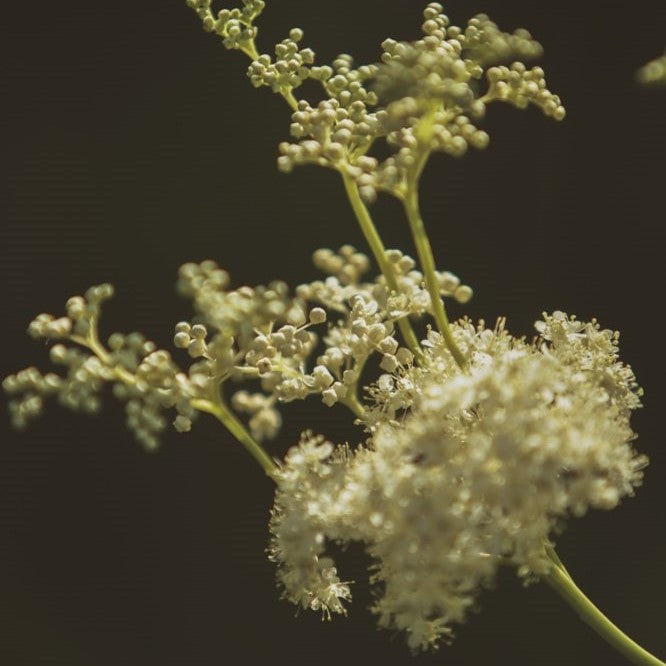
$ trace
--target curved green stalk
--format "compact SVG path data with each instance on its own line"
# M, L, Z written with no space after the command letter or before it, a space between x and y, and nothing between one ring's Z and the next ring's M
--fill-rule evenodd
M554 550L551 548L546 550L553 564L550 572L544 579L575 611L583 621L587 624L612 646L633 663L642 666L666 666L665 663L644 649L624 633L599 610L578 587L565 569Z
M546 553L550 560L555 564L568 576L570 576L565 566L559 557L554 548L550 543L546 543L545 548Z
M450 325L440 293L438 280L435 271L435 264L431 246L420 213L418 199L418 190L415 179L408 187L405 195L402 199L419 260L424 274L427 289L431 298L434 317L439 330L443 337L447 347L453 356L457 364L462 368L466 368L467 362L464 356L457 346L451 332Z
M191 402L192 406L199 411L206 412L216 417L245 448L260 465L268 476L272 477L277 468L276 464L270 457L259 443L250 435L243 425L225 404L221 400L215 401L200 399L193 399Z
M398 293L398 285L394 270L386 254L386 250L369 213L360 196L357 186L351 177L343 171L340 171L348 198L367 242L390 290ZM397 320L398 326L408 347L417 359L423 359L423 353L415 333L408 319L404 317Z

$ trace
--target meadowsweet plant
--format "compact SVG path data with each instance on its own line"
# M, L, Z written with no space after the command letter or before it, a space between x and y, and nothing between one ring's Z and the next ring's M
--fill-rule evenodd
M290 140L279 144L278 168L285 173L303 165L320 165L338 173L372 257L349 245L316 250L312 257L323 278L291 287L280 281L256 287L234 286L227 272L211 260L181 266L177 289L193 303L193 319L175 324L173 355L136 332L100 339L98 324L103 304L114 294L111 284L98 285L66 301L64 316L41 314L28 326L30 336L51 342L50 357L64 372L44 374L33 366L4 379L12 421L20 429L40 414L45 399L51 396L73 411L97 412L105 386L125 405L127 426L147 449L155 449L165 427L188 432L201 412L212 415L238 439L276 486L268 553L276 565L278 585L288 601L326 616L345 613L353 591L329 554L329 543L363 542L374 562L370 580L378 585L374 610L381 626L401 630L413 651L434 648L451 639L454 624L465 621L481 590L492 583L500 566L512 566L523 581L544 581L567 600L587 623L636 664L663 664L614 626L581 592L554 551L554 538L567 520L593 509L612 509L639 486L647 459L634 449L630 417L642 394L631 368L619 359L618 334L563 312L544 313L536 323L532 341L509 333L504 318L491 327L465 319L450 323L444 301L468 302L473 290L450 271L438 270L419 208L419 179L433 152L458 156L488 146L489 136L481 127L487 104L503 102L522 110L532 104L556 122L566 117L560 98L548 89L542 68L532 64L542 49L526 30L505 33L484 14L472 18L464 28L451 25L438 2L425 6L421 37L413 42L386 39L377 63L357 66L350 55L341 54L329 65L316 63L314 50L303 45L303 32L296 27L268 54L257 50L258 21L265 2L244 0L241 7L213 12L210 0L187 0L205 29L250 58L247 74L253 86L270 88L291 106ZM331 443L310 424L282 461L272 459L262 444L281 433L280 404L310 398L350 410L358 431L352 445ZM371 205L381 193L400 201L417 257L385 247L370 214ZM319 102L300 96L301 83L311 79L321 85Z

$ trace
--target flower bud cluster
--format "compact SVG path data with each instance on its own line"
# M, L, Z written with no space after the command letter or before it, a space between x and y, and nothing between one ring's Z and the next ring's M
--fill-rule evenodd
M316 362L326 370L328 374L322 374L327 383L320 386L323 402L328 405L346 401L355 393L362 369L373 354L380 356L379 368L388 373L413 365L412 351L401 345L395 334L395 321L408 315L419 317L429 312L431 308L430 296L425 288L423 274L416 270L414 260L398 250L387 250L386 254L396 278L398 292L389 291L383 276L377 277L374 282L359 282L367 267L367 258L350 246L344 246L336 253L329 249L317 250L314 254L315 265L324 271L333 274L325 280L299 285L296 294L305 301L322 303L331 311L340 313L343 317L331 324L324 338L325 349ZM458 277L447 271L437 272L442 296L452 296L464 303L471 296L471 288L460 284ZM370 409L364 418L368 419L374 410ZM304 378L311 387L313 378Z
M303 38L303 33L299 28L294 28L289 32L289 37L276 45L275 50L276 59L274 63L270 55L264 54L252 62L247 72L252 84L256 87L268 86L276 93L297 88L310 74L309 66L314 62L314 52L309 48L299 49L298 42Z
M398 288L398 292L390 293L385 289L381 290L376 289L372 292L382 306L386 309L391 318L396 318L407 315L420 316L427 312L431 312L431 299L427 290L424 286L424 275L415 268L416 262L409 256L396 249L390 249L385 252L391 264ZM446 297L452 297L461 304L467 303L471 298L473 293L472 288L467 285L461 284L460 279L450 271L435 271L441 296ZM379 284L386 286L383 276L378 279Z
M369 267L368 257L347 244L336 252L326 249L315 251L313 258L316 266L331 275L324 281L316 280L298 287L294 298L283 283L276 282L266 287L228 289L228 276L210 261L182 266L180 274L180 290L194 300L195 308L205 323L182 322L177 325L174 340L176 346L187 350L191 357L201 359L193 368L205 368L207 375L218 379L255 380L263 393L250 393L244 389L234 394L232 404L235 409L248 415L251 434L258 440L276 436L282 422L276 407L280 404L319 394L324 404L331 406L339 402L356 406L356 393L362 368L372 354L381 355L380 366L389 370L412 363L412 354L393 337L395 317L407 315L403 311L391 319L386 308L377 301L378 296L386 305L388 294L386 286L378 281L365 283L360 280ZM329 322L323 350L314 363L310 360L319 341L311 327L327 323L327 309L339 313L339 320ZM412 268L415 262L395 252L391 255L400 266ZM410 304L409 294L404 294L404 304L412 312L424 313L429 301L424 302L420 310Z
M373 169L376 165L376 160L362 155L376 137L381 136L381 121L382 113L368 113L364 102L359 100L352 102L348 108L343 107L336 98L321 101L316 108L311 107L307 101L300 100L296 111L292 114L291 135L300 141L296 143L283 142L279 145L280 155L278 159L278 168L284 172L290 172L296 165L313 164L338 169L344 169L354 176L360 175L363 171L362 160L368 160Z
M484 67L516 58L524 60L532 60L541 56L543 52L542 46L534 40L528 31L524 29L517 29L512 34L501 31L495 23L491 21L487 15L480 14L470 19L464 33L454 35L450 28L448 32L449 37L458 39L462 47L462 56L475 62ZM434 7L435 3L429 7Z
M194 413L189 400L198 393L197 381L179 372L166 351L156 349L156 345L137 333L124 334L116 333L110 335L107 348L99 342L97 325L101 312L101 304L113 295L112 285L105 284L89 288L84 296L74 296L66 302L67 316L58 318L45 314L40 315L29 325L30 336L60 341L50 348L50 358L53 363L65 368L65 376L52 373L43 374L35 368L28 368L3 380L3 389L11 395L10 412L15 426L22 427L41 413L44 399L53 395L66 408L87 413L95 413L101 408L101 392L106 385L112 385L114 396L125 403L127 425L146 448L153 449L158 446L158 436L168 423L163 413L165 409L174 408L178 414L175 424L180 431L188 430ZM66 343L77 345L71 348Z
M292 117L291 134L298 142L279 144L278 169L289 173L296 165L314 164L335 169L353 178L365 200L372 203L380 190L402 199L423 157L436 151L459 157L470 147L482 149L488 145L489 135L474 124L484 116L487 102L499 100L508 102L521 109L534 103L549 117L560 120L566 115L559 98L547 89L542 70L537 67L528 70L521 62L514 62L510 68L496 65L516 58L531 59L541 55L541 46L523 29L510 34L503 32L483 14L472 18L464 30L450 24L439 3L429 3L424 12L423 37L413 42L401 42L388 38L382 44L381 64L354 68L351 57L343 54L329 66L310 68L310 76L320 80L329 98L314 108L302 99ZM383 136L395 153L381 161L366 154L373 142ZM479 84L486 71L489 87L485 93ZM363 85L368 79L373 81L370 91ZM378 104L378 108L370 114L367 108Z
M312 67L310 77L321 82L330 99L334 99L344 108L348 108L355 102L361 102L368 106L373 106L377 104L377 96L373 91L369 91L364 85L366 81L371 79L377 74L377 65L363 65L357 69L353 69L353 57L347 54L341 54L333 61L332 66Z
M396 152L379 163L365 158L363 171L349 171L355 177L358 188L364 200L373 203L379 190L400 197L405 194L409 177L418 161L419 152L424 150L442 152L455 157L462 157L470 146L477 149L483 149L489 144L489 137L486 132L477 128L466 115L452 115L450 111L436 110L431 113L432 124L426 148L417 139L415 127L403 127L387 133L386 141ZM413 119L419 117L418 104L414 98L408 97L390 105L387 116L395 120L396 116L408 113L410 109L418 115L409 116Z
M303 316L298 327L288 323L277 327L273 332L257 335L245 351L244 360L246 366L256 369L263 390L273 394L275 399L285 402L304 398L311 393L321 392L320 382L306 371L306 363L317 342L317 336L307 329L310 325Z
M262 393L252 393L242 390L236 392L232 398L232 405L237 412L250 415L248 424L252 435L256 440L273 439L278 433L282 424L282 418L279 411L275 407L275 397L266 395Z
M362 276L367 273L370 267L370 263L368 257L363 253L359 252L352 246L347 244L342 246L337 253L327 248L318 249L313 254L313 262L316 268L325 273L336 277L342 285L354 284L358 284Z
M71 409L93 413L97 412L101 404L98 394L105 382L111 378L107 367L96 358L75 349L69 349L62 344L58 344L51 348L50 356L53 363L69 368L68 376L64 378L54 373L43 374L33 366L5 378L3 385L4 390L13 397L9 406L13 423L17 427L24 427L33 419L41 414L45 397L57 396L60 403ZM67 316L58 317L45 313L39 315L29 324L28 331L31 338L64 341L74 338L85 340L95 328L102 303L113 296L113 288L109 283L89 288L85 295L72 297L66 303Z
M559 121L565 117L566 112L561 103L560 98L549 91L546 86L543 69L539 67L527 69L523 63L515 62L509 67L503 66L492 67L485 72L489 83L487 98L508 102L520 109L526 108L530 103L539 107L545 115Z
M244 286L234 290L226 290L229 283L228 273L217 266L215 262L207 260L199 264L191 263L184 264L180 269L177 287L181 294L193 300L196 310L206 322L227 335L240 338L240 345L248 343L254 336L254 329L265 329L279 319L287 319L291 310L298 311L299 305L290 296L288 287L285 282L277 281L272 282L267 286L258 286L254 288Z
M456 41L453 46L450 41L442 40L436 45L422 40L412 43L403 42L387 39L381 44L384 51L382 55L383 66L379 67L373 88L381 102L387 106L390 126L401 126L412 109L399 106L391 108L391 104L408 97L418 105L426 107L430 101L437 100L441 102L447 107L467 108L474 99L474 94L467 82L472 78L467 65L460 57L460 47ZM412 108L414 111L423 113L423 109Z
M209 32L214 32L222 37L225 48L247 50L253 48L254 39L257 33L257 29L252 22L260 15L265 5L264 0L242 0L242 8L226 9L220 10L216 17L211 10L211 0L187 0L187 4L195 11L201 20L204 29Z
M275 407L276 403L302 399L313 393L322 393L328 386L315 371L311 373L307 369L308 360L318 341L316 334L309 330L312 326L326 323L327 312L319 306L308 309L303 298L291 296L285 283L276 281L266 286L246 287L228 291L228 278L214 262L205 261L199 264L185 264L180 271L179 288L183 294L193 299L196 310L205 323L191 324L185 321L177 325L174 340L176 346L187 349L189 356L202 359L197 366L219 381L251 379L257 381L266 395L241 391L232 396L232 404L236 409L251 416L249 425L254 438L261 440L276 436L281 424L281 418ZM349 258L357 263L353 251Z
M181 292L193 299L196 311L201 318L199 323L182 322L177 325L174 343L201 361L192 368L203 368L208 375L222 381L230 378L236 381L251 380L259 383L262 393L252 393L243 389L233 396L232 406L250 417L249 426L254 438L261 440L276 435L282 422L276 408L282 403L318 395L328 407L340 402L359 410L356 395L362 369L372 354L378 354L380 368L387 372L412 365L412 352L402 346L394 334L395 320L410 315L420 316L429 311L430 299L424 287L422 274L414 269L415 261L396 250L387 251L398 282L398 293L388 291L383 276L367 283L361 281L369 266L368 256L345 244L336 252L329 249L318 249L313 256L314 264L329 276L325 279L299 285L293 297L283 283L275 282L266 287L228 289L228 276L211 261L181 267L179 285ZM464 299L471 293L452 273L439 273L442 294ZM311 327L327 323L329 311L339 316L329 321L322 352L311 362L319 340Z
M323 354L318 358L318 362L329 371L330 384L321 396L326 404L331 405L346 398L350 391L355 391L362 370L369 357L375 353L382 355L380 365L393 368L397 366L396 354L399 348L399 343L394 336L394 323L387 318L386 310L381 309L377 301L368 293L359 292L351 299L350 308L345 319L329 329L324 339L327 346Z
M126 426L133 431L138 441L151 451L159 446L159 436L169 423L164 413L165 409L175 408L178 414L172 424L178 432L186 432L190 430L195 411L191 405L190 399L203 393L201 383L197 384L194 373L189 377L180 371L171 358L169 352L157 349L141 359L135 372L133 381L115 383L113 392L115 397L125 402Z
M325 549L327 541L363 541L376 563L374 578L383 585L374 609L382 626L404 630L412 649L430 648L451 635L451 625L464 620L483 586L491 584L501 563L512 562L521 578L545 575L550 565L544 547L565 518L584 514L589 508L612 509L640 483L646 458L633 450L629 415L639 405L639 392L632 370L618 360L617 334L602 330L595 321L584 323L556 311L536 324L540 336L532 345L510 335L501 320L493 330L464 321L452 325L456 340L470 361L465 372L456 365L438 333L427 336L425 363L388 372L377 381L375 399L383 401L383 417L371 424L369 442L354 453L308 434L289 452L277 475L278 487L271 522L271 558L278 563L278 579L287 597L295 603L332 612L344 612L341 601L349 598L349 587L342 585ZM333 587L324 585L317 571L323 559L335 576Z
M127 425L147 448L156 448L159 434L169 425L165 410L175 410L174 427L181 432L190 430L196 402L225 401L219 387L228 380L253 382L260 390L252 392L242 389L232 394L232 407L247 416L250 432L257 441L277 436L282 423L278 405L317 394L325 405L345 404L359 416L365 411L357 396L362 371L371 355L378 355L380 369L390 374L411 368L414 356L395 336L395 322L402 317L423 315L430 310L430 299L414 260L395 249L386 252L399 289L390 292L382 275L371 282L362 281L369 268L369 257L346 244L337 251L318 249L312 257L317 268L328 274L328 278L300 285L293 296L285 283L276 280L267 286L230 288L229 274L211 260L183 265L179 272L178 289L193 301L197 318L175 324L174 346L186 351L192 362L187 372L181 371L169 355L139 333L112 333L105 347L97 335L102 303L114 293L110 284L90 288L84 296L73 296L66 303L67 317L40 314L29 326L31 336L62 341L51 349L52 361L68 369L64 378L52 373L43 375L33 367L5 379L4 388L14 397L10 407L15 424L21 427L41 412L43 398L54 394L63 405L75 410L93 412L99 409L101 389L109 383L116 398L126 403ZM472 291L449 272L437 273L442 295L464 300ZM327 325L321 348L312 327ZM331 311L337 316L329 321Z
M3 389L9 396L18 396L9 401L9 412L13 426L19 429L23 429L34 419L41 415L43 408L44 398L58 393L62 386L62 378L54 373L42 374L36 367L29 367L5 378L2 384Z

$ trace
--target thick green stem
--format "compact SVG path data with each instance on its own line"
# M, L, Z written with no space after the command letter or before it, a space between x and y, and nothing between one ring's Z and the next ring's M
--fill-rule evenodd
M200 411L206 412L216 417L229 431L246 449L261 466L268 476L272 476L276 469L276 464L261 446L247 431L243 425L231 411L223 402L213 401L202 399L195 399L190 402L194 408Z
M292 110L292 111L296 111L298 108L298 102L293 94L291 88L281 92L281 94Z
M664 662L648 652L630 638L606 617L587 597L574 582L569 575L554 551L547 553L553 563L550 574L544 577L545 581L573 608L580 618L601 636L605 640L633 663L642 666L666 666Z
M388 287L391 291L398 292L398 285L395 273L386 253L386 250L368 211L360 196L358 189L352 178L343 171L341 171L343 181L347 195L366 240L385 279ZM423 354L415 333L408 319L402 318L397 321L398 326L407 345L417 359L423 359Z
M419 209L418 196L418 188L415 180L407 189L406 195L403 199L403 203L417 253L424 275L427 289L430 294L434 318L448 348L458 365L462 368L466 368L467 362L464 356L457 346L451 332L450 325L440 293L439 284L435 270L435 264L432 250Z

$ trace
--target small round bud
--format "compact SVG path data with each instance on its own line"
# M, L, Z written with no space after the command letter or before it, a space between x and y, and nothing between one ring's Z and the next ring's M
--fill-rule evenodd
M556 107L552 113L552 116L555 120L560 121L564 119L566 115L566 111L564 107L560 105L560 106Z
M176 417L173 423L175 429L180 433L187 432L191 430L192 422L189 418L181 414Z
M258 361L257 366L260 374L266 374L272 371L272 364L269 358L263 358Z
M375 323L370 326L368 332L369 337L372 341L377 343L385 337L386 330L383 324L379 323Z
M316 307L309 311L309 320L311 324L320 324L325 322L327 317L326 312L323 308Z
M322 402L327 406L332 406L338 402L338 396L336 392L333 388L329 388L322 392Z
M67 348L61 344L52 346L49 353L51 360L55 363L62 363L67 356Z
M200 339L192 339L188 346L188 354L193 358L204 356L206 352L206 345L204 341Z
M301 29L297 28L292 28L289 33L289 38L294 42L298 42L302 40L303 36L303 32Z
M390 354L385 354L380 364L380 368L390 373L395 371L398 366L398 362L395 355Z
M439 276L440 289L447 295L453 294L460 284L460 279L454 274L448 271L443 271Z
M85 314L86 308L85 300L80 296L74 296L69 299L66 303L66 308L68 316L73 319L77 319L81 317Z
M207 335L207 330L205 326L201 324L197 324L193 326L190 333L193 338L201 340L205 339Z
M397 351L395 355L397 360L400 365L411 365L413 362L413 355L411 351L404 347L400 347Z
M472 288L466 285L461 285L454 291L454 297L459 303L464 304L468 302L472 298L473 292Z
M393 338L388 336L379 342L379 346L380 350L386 354L394 354L398 347L398 342Z
M299 307L292 307L287 313L287 321L293 326L301 326L306 323L306 318L303 310Z
M191 339L189 334L183 331L180 331L175 334L173 341L174 345L179 348L183 348L183 349L187 348L190 343Z
M334 380L330 372L325 366L321 365L317 365L314 369L312 375L315 381L316 388L325 388L330 387Z
M116 332L110 335L108 339L108 344L109 348L113 351L117 351L123 347L125 338L121 333Z

